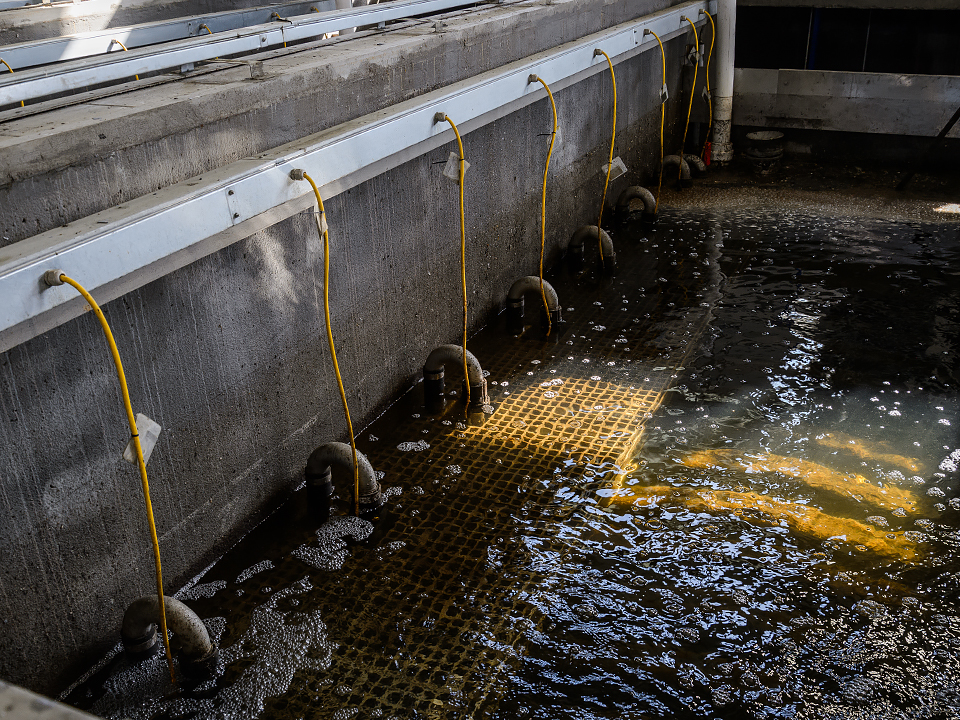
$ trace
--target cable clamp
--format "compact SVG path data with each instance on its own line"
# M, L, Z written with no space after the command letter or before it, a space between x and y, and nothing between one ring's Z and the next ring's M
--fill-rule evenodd
M441 112L437 112L434 116L434 122L436 123L445 122L447 118L445 113Z
M705 100L710 101L712 100L712 93L705 87L703 87L702 91L702 95Z
M62 270L57 269L55 270L47 270L42 277L43 281L49 286L59 286L65 284L61 276L64 274Z
M665 104L669 97L668 87L665 82L660 89L659 94L660 94L661 104Z

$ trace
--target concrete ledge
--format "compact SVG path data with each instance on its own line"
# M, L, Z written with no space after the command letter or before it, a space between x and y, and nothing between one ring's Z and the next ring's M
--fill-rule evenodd
M89 714L16 686L8 684L0 680L0 717L6 720L95 720L95 716Z
M0 11L0 45L5 45L115 27L119 27L185 16L243 8L255 7L264 4L262 0L84 0L78 3L33 6L20 9Z
M960 77L798 70L775 70L738 68L736 72L733 120L736 125L775 128L790 128L929 137L935 137L960 104ZM960 125L954 127L948 137L960 139Z

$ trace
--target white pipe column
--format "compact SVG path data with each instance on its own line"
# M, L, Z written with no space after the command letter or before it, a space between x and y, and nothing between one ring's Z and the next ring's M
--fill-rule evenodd
M713 161L724 163L732 160L733 152L731 137L733 91L734 87L734 65L736 10L736 0L719 0L716 19L717 31L717 48L715 93L713 101L713 134L711 156Z
M337 9L352 9L354 6L353 0L335 0L335 5ZM356 28L344 28L339 31L339 36L350 34L355 32Z

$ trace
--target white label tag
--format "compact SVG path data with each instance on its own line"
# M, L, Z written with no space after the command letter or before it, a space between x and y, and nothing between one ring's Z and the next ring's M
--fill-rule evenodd
M459 166L460 162L459 155L451 150L443 171L443 175L455 182L459 182ZM464 159L463 164L464 177L471 164Z
M148 463L161 431L161 426L145 415L138 413L135 419L141 447L145 464ZM138 465L133 438L131 438L128 443L123 453L123 459L129 463L134 465Z
M315 210L314 213L318 228L321 236L328 231L328 225L325 216L325 212L320 212L319 210Z
M661 103L665 103L669 97L667 86L664 82L660 90L660 95Z
M610 172L609 178L611 181L627 173L627 169L621 158L619 156L613 159L612 164L604 164L600 170L605 177L610 167L609 173Z

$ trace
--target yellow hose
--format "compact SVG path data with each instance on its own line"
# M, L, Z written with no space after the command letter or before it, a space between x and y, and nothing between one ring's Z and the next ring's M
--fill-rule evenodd
M655 207L655 213L658 209L662 185L664 146L665 101L662 97L661 102L660 148L661 161L658 182L658 189ZM660 48L662 63L662 83L661 88L665 88L666 84L665 63L665 54L661 39L654 31L648 29L644 31L655 37Z
M679 154L682 161L678 164L678 182L682 177L682 173L683 165L682 158L685 146L685 142L688 130L696 84L697 72L699 61L694 62L694 70L693 83L691 89L690 100L688 108L688 113L685 125L682 144L681 145ZM694 22L686 17L682 18L691 24L695 38L695 52L699 52L699 41L697 31Z
M118 349L107 321L100 308L92 296L76 281L61 273L58 278L63 282L72 286L81 294L91 307L99 321L111 351L121 388L123 400L133 443L136 453L153 549L155 564L157 594L159 602L161 626L161 635L171 680L176 686L176 680L172 657L169 649L162 578L161 562L158 539L151 501L146 467L123 368Z
M4 60L0 57L0 63L1 63L6 66L8 70L11 74L14 72L10 65ZM25 102L21 101L20 102L21 107L24 107L24 103Z
M280 22L291 22L287 18L281 17L278 13L274 12L271 16L271 19L275 19ZM285 39L283 45L286 49L287 43Z
M602 225L601 225L606 193L612 168L616 130L617 110L617 92L615 75L612 62L608 54L601 49L595 49L594 54L602 54L605 58L608 64L611 75L613 87L613 117L611 141L608 162L608 168L601 200L600 211L597 224L598 230L598 245L600 249L600 254L601 264L604 261L602 243Z
M467 360L468 303L467 294L465 248L465 220L464 197L464 178L465 172L464 165L465 161L462 140L457 127L453 120L444 114L442 119L450 124L456 136L459 152L459 201L461 245L461 269L463 312L463 337L462 341L464 382L466 389L466 409L469 409L470 397L470 386L468 374Z
M128 48L120 41L117 39L113 39L111 42L118 44L123 50L123 51L128 52ZM138 74L135 74L135 79L139 81L139 77Z
M708 106L708 126L704 142L703 148L700 154L701 158L705 158L706 147L709 142L710 134L712 127L712 97L710 93L710 63L715 42L715 23L709 12L701 10L706 16L710 22L712 31L711 43L706 66L706 83Z
M553 122L553 128L549 145L543 179L541 218L541 240L539 266L539 276L541 296L547 316L548 327L547 336L552 332L552 319L543 284L543 269L545 245L545 225L546 203L547 175L558 126L557 113L554 98L548 84L541 78L537 77L537 81L541 83L547 93L551 103Z
M319 219L318 224L322 232L324 247L324 303L325 321L328 343L346 419L352 452L355 481L354 504L355 515L359 515L359 467L353 429L343 382L337 360L332 331L329 306L329 234L323 223L325 212L322 199L316 184L308 174L304 171L303 176L310 184L315 194L319 211Z

